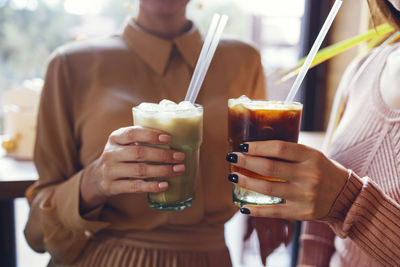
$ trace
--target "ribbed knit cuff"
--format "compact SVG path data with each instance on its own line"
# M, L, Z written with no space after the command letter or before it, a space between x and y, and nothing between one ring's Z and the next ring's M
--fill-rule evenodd
M332 207L328 215L324 220L329 223L336 233L337 234L342 237L345 237L342 226L345 219L349 210L356 199L360 193L363 187L363 182L353 171L349 170L349 177L346 183L335 202Z

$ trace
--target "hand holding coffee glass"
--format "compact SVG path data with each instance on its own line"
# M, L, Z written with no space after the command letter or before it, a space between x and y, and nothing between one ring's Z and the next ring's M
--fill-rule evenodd
M239 150L239 146L244 142L274 140L279 140L293 142L297 143L300 127L300 122L302 110L302 103L293 102L294 98L326 35L344 0L336 0L311 49L305 60L287 97L285 102L271 101L253 101L244 96L237 99L230 99L228 103L229 116L228 120L229 126L229 139L231 151L235 151ZM247 204L254 205L266 205L282 203L284 200L279 198L262 195L234 185L233 188L233 200L235 204L241 207ZM236 171L246 176L273 181L277 179L266 177L236 167L231 164L231 171ZM228 154L227 159L232 160Z
M186 153L184 163L185 167L185 172L179 176L167 179L169 185L166 191L158 193L148 193L148 200L150 207L160 210L182 210L191 206L193 202L199 159L200 146L202 142L203 116L203 107L199 105L194 105L187 101L184 101L178 104L168 100L162 100L159 104L153 103L142 103L138 106L133 108L134 125L151 128L163 131L171 135L172 139L170 143L162 147ZM154 177L154 180L164 180L166 179ZM155 165L161 163L151 163Z
M228 100L228 124L230 152L240 151L240 145L245 142L275 140L281 140L297 143L299 134L302 109L302 104L297 102L286 103L278 101L255 100L251 100L245 96L239 98ZM264 195L250 190L245 189L234 184L233 187L233 201L235 205L241 207L247 204L254 205L267 205L283 203L283 199L276 197ZM251 171L237 167L231 164L230 168L231 172L236 172L249 177L279 182L284 182L284 181L260 175Z

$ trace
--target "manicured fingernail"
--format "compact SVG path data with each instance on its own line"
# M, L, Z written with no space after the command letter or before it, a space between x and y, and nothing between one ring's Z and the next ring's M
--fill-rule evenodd
M180 161L184 160L185 156L186 155L182 152L174 152L173 155L173 159L179 161Z
M229 162L233 163L237 163L238 159L238 156L237 155L232 153L228 153L226 157L226 160Z
M168 187L168 182L160 182L158 185L159 189L164 189Z
M249 150L249 144L243 143L239 145L239 151L244 152L248 152Z
M246 208L240 208L240 212L243 214L249 215L250 214L250 210Z
M229 174L228 179L229 181L234 183L237 184L238 182L238 175L234 174Z
M177 164L179 165L174 165L173 167L173 171L176 172L183 172L185 170L185 166L182 164Z
M165 143L166 143L170 142L171 138L169 135L164 134L160 134L158 138L160 142Z

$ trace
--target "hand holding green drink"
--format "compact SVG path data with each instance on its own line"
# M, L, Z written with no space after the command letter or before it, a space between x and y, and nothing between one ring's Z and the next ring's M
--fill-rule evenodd
M183 152L185 156L184 164L186 169L183 174L172 178L168 180L168 188L165 192L151 193L147 194L150 207L160 210L182 210L191 206L194 198L197 173L199 161L200 146L202 142L203 118L203 106L194 104L211 61L228 18L226 15L221 16L216 13L213 18L189 86L185 100L177 104L168 100L162 100L159 104L149 103L142 103L138 106L133 108L134 125L160 130L171 136L171 142L162 147L172 150ZM167 181L162 177L154 177L150 180L163 181ZM160 164L153 161L153 165Z

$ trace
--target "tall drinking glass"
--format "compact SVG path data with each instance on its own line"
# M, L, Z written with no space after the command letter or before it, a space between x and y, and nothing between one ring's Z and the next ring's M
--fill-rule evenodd
M281 140L297 143L299 134L302 109L302 104L297 102L287 103L276 101L269 101L251 100L245 96L239 98L228 100L228 108L229 142L231 151L238 151L239 145L244 142L274 140ZM233 185L233 200L234 204L240 207L247 204L254 205L267 205L283 203L283 199L276 197L265 195ZM284 181L260 175L251 171L230 165L231 172L237 172L250 177L279 182L284 182Z
M182 102L178 105L171 101L163 100L159 104L149 103L145 103L133 108L134 125L136 125L161 130L171 135L172 139L168 145L162 147L178 151L184 152L185 156L184 162L185 168L185 172L179 176L166 179L164 178L154 178L157 180L168 181L169 185L168 190L158 193L148 193L148 200L150 207L160 210L182 210L191 206L194 198L195 187L199 160L200 146L202 142L203 116L203 107L199 105L193 105L188 102ZM161 163L152 163L156 165Z

